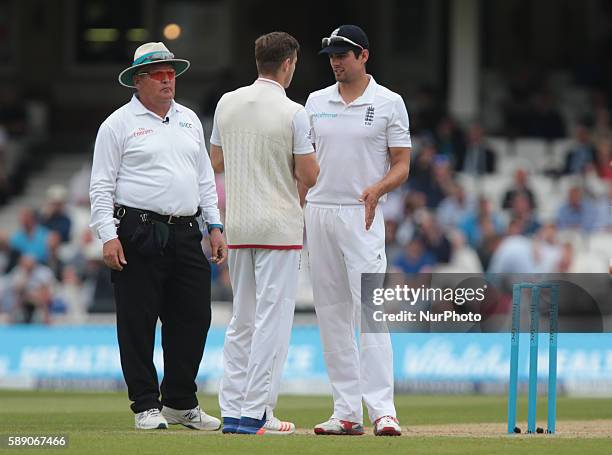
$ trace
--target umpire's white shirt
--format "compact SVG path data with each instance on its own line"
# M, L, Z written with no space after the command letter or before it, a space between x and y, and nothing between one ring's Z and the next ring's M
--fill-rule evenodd
M92 213L90 226L103 242L117 237L113 214L114 204L148 210L164 215L191 216L201 207L204 221L210 224L220 223L214 174L205 145L202 125L196 114L191 110L173 101L165 120L147 109L134 94L130 102L115 111L102 123L96 139L90 187L90 196Z
M316 185L308 191L307 198L308 203L351 205L361 204L357 201L364 189L380 181L389 170L388 147L411 147L408 114L401 96L382 86L377 84L373 77L369 75L369 84L361 96L348 104L343 101L338 89L338 83L310 94L305 106L311 121L311 142L315 145L320 171Z

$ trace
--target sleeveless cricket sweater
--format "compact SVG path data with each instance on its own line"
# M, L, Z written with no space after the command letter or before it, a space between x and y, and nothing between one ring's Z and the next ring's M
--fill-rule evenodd
M293 118L301 106L287 98L284 93L269 84L253 84L225 94L219 102L216 113L223 151L225 168L226 208L225 229L229 248L301 249L303 238L303 213L300 206L296 182L294 178L293 135Z

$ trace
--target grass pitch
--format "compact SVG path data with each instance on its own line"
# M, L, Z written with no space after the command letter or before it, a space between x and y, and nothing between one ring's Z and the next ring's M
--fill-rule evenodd
M64 434L69 436L69 447L64 449L49 449L60 453L107 454L139 454L232 453L251 454L266 453L339 454L378 453L385 454L515 454L520 453L541 454L612 454L612 399L574 399L558 397L558 435L508 436L504 434L507 408L506 397L476 396L423 396L405 395L396 397L396 406L405 435L398 438L377 438L371 436L371 424L366 429L368 436L356 437L315 436L309 432L315 424L330 417L331 397L281 396L275 414L281 418L292 421L303 431L290 437L266 437L213 434L194 431L175 426L166 431L141 432L133 429L134 419L125 393L36 392L0 391L0 435L39 435ZM219 415L216 396L202 395L199 403L210 414ZM545 427L546 399L541 397L538 404L539 425ZM41 449L0 449L7 453L40 453ZM598 432L574 433L573 426L588 428L592 425L598 428ZM454 436L453 428L470 428L468 435ZM526 416L526 400L519 401L519 416Z

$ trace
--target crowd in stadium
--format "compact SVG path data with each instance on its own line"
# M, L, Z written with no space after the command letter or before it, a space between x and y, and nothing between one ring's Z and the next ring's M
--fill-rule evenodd
M413 135L413 151L409 180L384 201L388 270L408 273L427 271L454 272L606 272L608 261L605 251L611 251L612 221L612 130L607 98L594 89L589 92L589 117L563 115L549 91L535 89L510 81L507 86L508 95L500 107L503 127L490 131L487 121L462 126L440 108L431 90L421 90L413 103L407 100ZM48 189L44 207L22 207L18 231L6 232L0 227L0 322L52 322L60 314L64 321L82 322L89 312L113 312L113 293L108 271L102 263L102 246L88 228L88 169L86 165L67 186L54 185ZM14 167L9 175L5 155L0 153L0 203L5 203L19 188L24 173ZM213 301L231 301L232 296L227 265L213 268ZM20 112L9 111L1 113L4 128L0 128L0 152L10 142L10 135L20 135ZM553 143L561 144L559 153L554 154L547 148L543 156L521 156L521 138L534 138L550 148ZM225 203L223 177L216 176L221 211Z

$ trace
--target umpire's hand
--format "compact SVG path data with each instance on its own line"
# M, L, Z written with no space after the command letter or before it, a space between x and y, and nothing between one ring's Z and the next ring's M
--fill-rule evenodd
M110 268L119 271L123 271L123 266L127 264L121 244L118 238L115 238L104 243L103 248L103 255L104 263Z
M221 264L226 261L227 255L227 247L225 241L221 232L219 228L213 228L210 233L211 257L211 261L216 264Z

